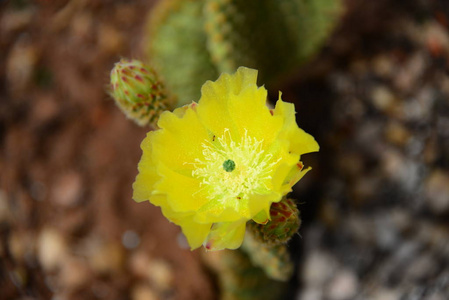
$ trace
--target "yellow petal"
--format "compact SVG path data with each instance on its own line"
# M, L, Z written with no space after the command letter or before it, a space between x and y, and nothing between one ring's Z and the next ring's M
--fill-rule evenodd
M311 167L310 167L306 169L299 168L296 166L292 168L291 173L287 176L285 184L282 186L281 191L285 194L289 192L291 192L293 185L295 185L306 173L312 169Z
M276 104L274 112L274 116L280 116L284 118L284 125L281 131L279 138L285 139L291 141L290 151L294 152L300 155L311 152L315 152L319 150L319 145L312 136L301 129L297 126L295 118L294 104L283 102L280 98Z
M168 203L175 212L183 212L196 211L208 201L207 199L201 191L200 181L194 178L186 176L174 171L160 162L157 166L161 180L153 187L156 193L168 195L167 196Z
M221 250L226 248L229 249L235 249L239 248L243 241L244 235L245 235L246 221L241 221L239 222L235 222L217 223L213 225L207 238L205 242L205 246L207 250Z
M231 117L238 131L240 136L243 136L247 131L249 135L258 140L263 141L264 146L269 146L279 133L282 126L282 118L272 116L266 104L267 93L264 87L258 89L255 84L242 90L239 95L231 95L229 101L229 109L233 112Z
M271 218L270 219L270 214L265 211L266 210L262 210L252 218L253 221L259 224L264 224L268 223L268 222Z
M229 129L233 138L238 139L240 138L241 133L234 121L233 116L235 112L229 105L230 99L239 98L242 90L249 89L257 90L257 70L240 67L234 75L223 74L214 82L209 81L204 84L201 90L201 96L197 110L199 116L204 125L212 132L216 135L222 136L227 128ZM256 116L252 112L250 116Z
M197 210L195 218L196 221L201 223L232 222L239 220L243 218L250 219L251 217L250 212L248 208L247 202L240 204L233 205L237 208L230 207L229 199L228 201L211 201L207 202L204 206Z
M253 195L249 202L249 207L251 214L252 218L259 213L261 212L259 211L264 211L268 216L271 203L274 202L278 202L282 198L282 194L280 192L272 191L271 193L262 195Z
M157 173L156 167L152 158L151 143L152 136L154 132L150 132L147 136L143 141L141 145L143 152L142 157L138 165L139 174L136 176L136 180L133 184L133 199L138 202L149 200L152 194L154 184L161 178Z
M196 113L193 109L188 108L180 119L176 114L168 112L163 113L158 123L161 129L154 133L152 142L153 148L153 159L156 163L160 161L174 170L193 170L195 159L202 157L202 149L201 145L208 140L212 140L212 137L200 122Z
M195 222L189 218L189 219L185 221L180 223L181 228L183 233L186 237L189 244L192 250L193 250L201 246L207 237L209 233L211 226L211 224L200 224Z

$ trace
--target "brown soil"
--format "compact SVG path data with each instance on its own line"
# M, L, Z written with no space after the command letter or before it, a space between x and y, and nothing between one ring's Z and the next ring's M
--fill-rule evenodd
M125 118L105 92L110 70L119 58L136 56L144 14L152 5L151 1L19 1L0 4L0 165L1 172L0 215L1 234L0 293L2 299L49 299L52 294L69 299L152 299L147 295L167 299L212 299L213 291L208 275L198 261L198 253L180 248L177 242L179 230L162 216L159 209L150 205L138 204L131 200L132 186L141 152L139 145L148 130L137 126ZM131 245L126 248L126 237Z

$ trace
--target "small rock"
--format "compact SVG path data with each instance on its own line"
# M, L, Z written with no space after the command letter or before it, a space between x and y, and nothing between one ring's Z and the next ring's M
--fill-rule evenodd
M125 248L129 249L133 249L137 247L140 243L140 238L138 234L134 231L130 230L128 230L124 232L122 236L122 243Z
M54 293L51 299L52 300L70 300L70 294L66 291L58 291ZM28 299L19 299L22 300L28 300ZM29 300L32 300L30 298Z
M351 194L355 203L359 204L364 203L373 196L377 189L378 183L377 178L372 178L375 176L358 176L355 180L351 187Z
M305 286L321 286L332 277L338 266L336 261L334 257L327 253L322 251L317 250L312 252L306 261L305 265L301 273L303 281L305 282Z
M398 231L402 233L403 232L410 231L412 228L413 223L412 218L413 216L406 212L401 208L391 210L391 220L393 224L392 226L398 229Z
M63 264L67 256L67 252L68 248L65 240L61 234L56 230L52 228L44 228L40 233L38 240L38 247L37 251L39 260L45 270L50 271L55 270Z
M144 284L141 284L137 285L132 288L131 297L132 300L158 300L160 299L154 291L148 286Z
M447 300L447 296L444 296L442 293L436 292L430 295L426 296L423 300Z
M80 200L82 195L83 189L82 177L79 173L72 171L56 178L56 181L54 182L51 197L52 202L59 205L66 207L70 207L76 205Z
M378 75L384 77L392 77L392 76L394 72L395 68L390 57L386 55L379 55L374 58L373 63L374 72Z
M30 185L29 191L32 198L37 201L43 201L46 195L46 188L44 184L42 182L38 181L32 181Z
M407 130L405 126L404 126L398 122L394 121L390 121L387 125L385 129L385 136L387 140L388 141L396 145L401 146L405 146L410 138L411 137L411 133Z
M362 156L360 153L353 151L352 152L348 151L341 154L340 154L337 161L338 165L338 169L350 176L356 176L362 172L363 170L364 165L364 161Z
M14 285L20 290L22 290L26 284L27 278L27 273L25 268L21 267L17 267L15 268L9 272L9 278Z
M11 49L6 61L6 77L8 84L7 86L11 88L11 92L16 96L22 96L26 93L27 89L31 82L32 78L38 58L38 54L33 44L29 41L27 37L23 36L17 39L17 41Z
M427 278L431 278L437 270L438 264L432 256L427 254L423 254L413 259L408 266L406 271L406 275L405 275L411 284L418 282Z
M87 247L86 252L86 256L88 257L89 263L93 270L99 273L105 274L112 273L116 273L123 269L125 255L123 247L119 243L111 242L106 242L99 240L92 240Z
M378 86L372 90L372 103L378 110L393 116L402 117L402 114L399 108L399 100L393 93L390 89L384 86Z
M443 214L449 212L449 173L439 170L435 170L430 175L426 181L425 185L425 189L427 198L428 205L432 212L438 215Z
M352 238L360 243L363 243L369 245L373 243L375 234L374 230L375 228L370 220L368 220L362 216L357 215L353 214L345 217L345 228L344 230L351 233Z
M47 123L57 117L59 111L59 107L57 102L52 95L42 94L44 95L36 95L33 104L32 116L31 117L36 124L43 124Z
M32 19L34 15L33 10L29 9L25 9L23 10L11 10L6 13L5 12L1 15L0 22L1 33L6 35L7 34L15 33L26 28Z
M437 130L439 135L445 138L449 138L449 117L443 116L439 116L437 120Z
M429 120L432 116L432 108L434 107L435 95L435 91L430 88L424 88L418 92L414 97L408 99L404 103L403 110L404 108L404 115L407 121L423 122Z
M9 245L10 252L12 256L16 262L24 262L28 254L33 254L35 250L35 242L32 235L24 231L18 230L11 232L8 243Z
M429 48L433 55L440 55L444 53L449 53L449 37L447 32L447 28L435 20L426 22L425 31L423 37L423 43L427 44ZM436 41L438 44L438 49L432 46Z
M379 248L383 250L395 250L400 242L399 233L399 228L395 225L392 215L387 215L382 214L376 218L375 223L376 243Z
M340 270L336 275L330 283L327 290L326 294L329 299L336 300L340 300L351 299L357 294L358 290L358 280L354 273L349 270Z
M9 207L8 200L6 194L3 190L0 190L0 223L5 222L5 223L9 223L11 219L11 212Z
M383 264L379 266L379 272L381 275L381 277L389 282L392 281L396 281L396 278L403 278L404 271L406 266L410 264L413 260L419 253L421 246L419 242L415 241L403 241L399 246L397 250L393 253L389 257Z
M405 191L414 192L418 189L421 179L421 175L420 164L414 160L408 159L401 153L392 149L385 149L382 155L382 165L385 175L389 178L395 181L400 184Z
M298 296L297 300L319 300L323 299L323 292L318 288L308 288L301 292L300 291L299 298Z
M148 272L148 277L150 281L159 291L163 292L168 291L173 288L174 280L174 276L172 267L165 261L161 260L152 260L149 265Z
M58 279L64 290L67 289L74 290L88 283L91 279L91 273L89 268L86 262L79 258L71 257L66 259L59 273Z
M119 53L122 48L123 48L124 44L124 38L122 34L114 27L110 25L101 24L98 35L99 40L98 41L99 47L101 52L106 53Z
M423 50L412 55L401 69L397 72L397 76L395 76L394 81L395 86L401 90L405 91L409 91L413 89L413 88L417 83L423 74L424 70L429 64L426 60L427 58L427 54Z
M132 26L134 23L136 19L140 17L140 11L135 9L135 5L133 5L133 3L124 2L122 3L118 3L114 4L114 15L112 19L114 20L114 24L116 24L121 28L128 26Z
M146 252L142 251L136 251L131 254L129 261L129 267L132 273L137 276L141 278L146 278L148 274L148 271L150 262L150 258Z
M425 143L422 156L423 154L424 161L426 165L431 165L435 163L435 162L438 158L440 154L439 153L440 151L436 136L434 133L426 143Z
M178 245L181 249L186 249L186 250L190 249L190 247L188 243L187 239L183 233L182 232L178 232L180 233L176 236L176 240Z
M399 291L388 289L386 289L380 288L376 290L370 299L375 300L400 300L402 295Z
M89 41L89 39L93 37L94 28L93 25L93 17L91 13L86 12L82 12L80 13L74 14L72 21L70 25L71 25L72 36L80 40L81 41Z

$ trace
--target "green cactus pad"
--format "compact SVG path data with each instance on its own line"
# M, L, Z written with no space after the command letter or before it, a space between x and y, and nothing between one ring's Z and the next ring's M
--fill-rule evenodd
M215 79L218 77L218 73L212 63L209 53L206 48L206 42L207 38L204 29L203 12L204 0L166 0L158 2L160 3L150 15L149 21L147 26L148 32L146 43L146 47L149 58L164 78L168 88L179 97L177 106L181 106L198 100L200 96L200 89L202 85L206 80Z
M335 25L341 11L340 0L210 0L206 2L205 17L208 36L208 48L219 72L233 72L239 65L259 69L261 82L268 83L297 67L318 50Z
M268 84L276 82L316 53L337 23L342 10L341 0L172 0L165 0L160 2L150 15L145 38L146 51L150 59L164 77L168 86L179 98L178 107L199 99L201 86L207 80L215 80L221 72L234 72L240 65L258 69L261 82Z

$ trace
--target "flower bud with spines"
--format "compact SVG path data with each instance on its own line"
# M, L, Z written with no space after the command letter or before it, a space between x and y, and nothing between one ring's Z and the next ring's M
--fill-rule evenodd
M271 205L270 212L271 220L265 224L258 224L254 222L249 222L248 227L252 232L254 236L258 241L267 245L278 245L287 243L290 239L299 229L301 222L299 216L299 212L296 205L292 199L284 198L278 203L274 203Z
M153 69L140 61L135 59L121 59L114 67L111 72L111 82L110 95L114 98L116 103L126 116L134 121L141 126L148 125L155 127L159 116L163 111L169 109L172 102L164 86Z

